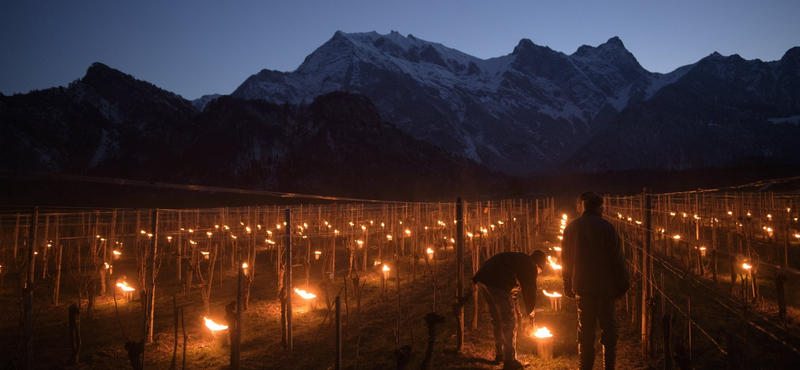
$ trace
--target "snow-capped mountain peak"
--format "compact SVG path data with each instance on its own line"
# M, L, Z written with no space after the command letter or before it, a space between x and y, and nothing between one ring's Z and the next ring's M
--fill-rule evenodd
M509 54L488 59L481 59L437 43L394 31L384 35L375 32L349 33L337 31L332 38L308 56L295 72L287 73L264 70L246 80L232 95L249 99L257 98L279 103L304 103L330 91L343 90L367 95L380 110L382 116L413 136L497 169L512 173L525 173L549 170L568 157L595 133L603 129L621 112L632 105L648 101L662 89L679 81L709 61L724 79L761 69L736 56L728 57L713 54L694 65L684 67L667 74L652 73L644 69L616 35L597 47L583 45L570 55L536 44L531 39L522 39ZM773 81L766 76L749 78L751 90L757 90ZM736 65L749 65L746 71ZM788 53L786 59L796 55Z

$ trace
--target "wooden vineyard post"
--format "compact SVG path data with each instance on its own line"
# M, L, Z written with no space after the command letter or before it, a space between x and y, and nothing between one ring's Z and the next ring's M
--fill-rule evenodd
M154 310L155 294L154 295L156 277L158 273L158 269L156 265L156 255L158 251L157 238L158 240L158 220L159 214L158 209L151 210L151 228L152 236L150 239L150 263L151 267L150 276L151 280L150 281L147 298L149 303L146 305L147 309L147 343L153 343L153 338Z
M61 278L61 269L62 263L63 247L60 242L59 236L60 216L55 216L55 236L54 245L57 246L56 267L56 274L54 282L53 295L53 304L57 306L59 303L60 286Z
M49 249L51 248L51 244L48 237L49 236L50 220L50 216L45 215L45 229L43 237L44 237L44 242L45 248L42 248L42 280L46 279L48 272L48 267Z
M70 340L71 354L70 363L77 363L79 359L79 354L81 345L80 322L80 310L77 304L72 304L69 308L69 326ZM31 369L30 366L25 369Z
M285 219L286 257L285 277L286 281L285 285L286 303L286 323L287 353L291 356L293 347L292 328L292 295L293 291L292 272L292 258L291 231L291 211L287 208L285 211Z
M32 213L29 232L27 258L28 263L27 280L23 291L24 298L25 328L24 326L25 358L26 369L32 369L33 333L32 303L33 299L34 265L34 250L36 243L36 237L38 222L38 207L35 207Z
M336 329L335 337L336 341L335 348L336 352L335 359L335 370L341 370L342 350L341 309L341 296L337 295L335 298L335 331Z
M472 256L472 273L473 275L478 271L480 260L480 243L476 248L475 239L476 237L480 237L480 233L477 234L479 235L471 234L470 239L470 244ZM473 282L472 286L473 292L472 291L473 299L473 318L471 327L473 330L477 329L478 323L479 309L480 307L477 292L477 287ZM478 201L475 208L475 216L474 220L478 220L477 226L479 230L480 227L480 217L481 205ZM477 229L473 224L472 229L473 230Z
M785 219L784 230L784 256L783 267L788 269L788 248L789 242L790 226L791 206L787 207L787 211Z
M662 317L662 330L663 342L664 370L671 370L672 366L671 340L671 326L672 322L670 314L664 314Z
M183 255L182 246L182 234L180 231L182 227L182 213L179 209L178 214L178 234L176 244L177 257L176 260L176 273L178 282L182 282L182 259ZM184 288L184 293L188 293L188 289Z
M785 284L788 280L785 274L781 271L777 271L775 274L775 283L777 294L777 301L779 309L778 317L782 325L786 328L787 326L787 317L786 315L787 311L786 307L787 305L785 291Z
M240 257L238 260L237 289L236 312L235 318L236 322L234 331L235 336L231 345L231 354L230 362L232 368L238 370L240 366L241 342L241 335L243 330L242 323L243 299L243 292L244 268L242 259Z
M714 283L718 283L717 266L719 235L720 222L719 219L712 218L711 222L712 232L711 242L712 246L711 257L711 265L712 279ZM712 195L711 202L713 210L716 203L716 197Z
M645 187L643 196L644 200L644 248L641 261L642 281L642 307L641 311L642 315L641 329L642 341L642 357L648 357L652 352L651 334L649 333L652 310L649 303L652 298L650 292L650 273L651 239L652 220L651 203L651 196Z
M462 300L464 280L464 210L462 197L458 197L456 203L456 228L457 268L456 307L455 313L458 325L457 330L457 343L456 350L460 352L462 350L464 339L464 312Z
M16 222L14 231L13 236L14 241L13 246L13 259L16 263L17 259L18 244L19 232L19 227L21 215L18 212L16 215Z

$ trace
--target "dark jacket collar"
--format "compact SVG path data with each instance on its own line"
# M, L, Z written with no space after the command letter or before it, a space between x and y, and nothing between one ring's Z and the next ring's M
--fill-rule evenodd
M586 214L594 215L599 217L603 217L598 209L585 209L583 213L583 215L588 215Z

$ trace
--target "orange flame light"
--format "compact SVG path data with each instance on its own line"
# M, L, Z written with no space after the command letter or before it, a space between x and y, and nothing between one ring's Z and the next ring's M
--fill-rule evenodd
M136 289L131 287L126 283L128 282L118 282L116 285L121 288L124 292L128 292L133 291Z
M309 293L304 290L301 290L297 288L295 288L294 291L303 298L306 299L311 299L316 298L316 295Z
M553 337L553 334L545 327L543 327L536 330L533 335L538 338L548 338Z
M562 266L558 264L553 260L552 256L548 256L548 261L551 266L554 270L561 270L562 268Z
M549 297L550 305L551 310L556 311L562 310L561 309L562 294L556 292L550 293L549 294L546 290L542 290L544 295L548 297Z
M204 316L205 324L212 332L217 331L227 330L228 326L223 325L215 323L215 322L210 319Z
M549 293L545 290L543 290L544 295L550 297L562 297L562 295L561 294L556 292L550 293Z
M553 358L553 336L550 332L546 327L538 328L534 333L532 333L535 338L537 349L537 354L541 359L548 360Z

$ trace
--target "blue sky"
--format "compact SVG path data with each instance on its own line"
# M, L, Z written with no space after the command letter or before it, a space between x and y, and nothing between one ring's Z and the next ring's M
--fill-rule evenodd
M388 33L393 30L438 43L484 59L509 54L523 37L569 55L582 45L596 46L617 35L646 70L664 73L694 62L716 51L724 55L738 54L746 59L777 60L791 47L800 46L800 0L694 0L690 1L610 0L579 1L561 0L426 0L384 1L380 0L204 1L29 0L0 0L0 92L6 95L68 84L82 77L91 63L100 62L190 99L213 93L229 94L249 76L263 69L291 71L297 68L306 56L333 36L335 31Z

